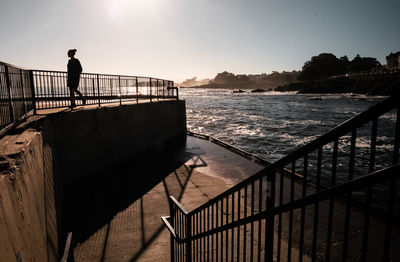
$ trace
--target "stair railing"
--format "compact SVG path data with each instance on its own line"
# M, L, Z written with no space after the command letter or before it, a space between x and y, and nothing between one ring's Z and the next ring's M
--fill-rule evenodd
M293 207L286 216L288 232L283 231L283 214L278 212L275 216L263 216L267 210L274 210L285 205L290 205L301 199L353 180L361 176L387 167L397 163L399 156L400 126L399 95L395 94L338 126L325 134L298 149L190 212L181 213L183 209L177 201L171 199L170 221L174 221L170 228L175 234L173 249L171 243L171 260L188 261L224 260L241 258L251 261L256 260L272 261L275 252L278 261L282 258L283 244L286 239L287 258L291 258L294 246L297 250L301 261L305 250L305 230L306 206L302 206L299 214L295 214ZM363 198L357 200L358 192L352 190L339 201L345 200L344 231L343 257L348 257L348 236L350 228L350 218L352 207L357 203L363 202L365 216L363 225L364 231L362 247L364 252L368 246L368 235L372 209L373 186L370 184ZM390 118L395 117L390 148L384 152L389 152L391 159L383 157L384 163L376 167L377 145L383 143L378 139L378 131L385 131L388 126L378 127L378 118L388 114ZM328 258L332 255L331 251L335 205L338 200L333 195L329 200L327 212L326 233L324 252ZM313 212L314 223L310 257L315 261L319 244L317 240L320 207L319 202L315 202ZM365 127L370 128L368 157L365 156L365 150L357 155L357 131ZM368 159L360 167L367 166L367 170L355 170L356 164L361 156ZM393 224L393 216L387 217L387 212L381 212L386 215L388 225ZM395 186L396 180L390 182L388 193ZM178 234L176 226L181 228ZM275 241L274 232L278 233ZM347 159L347 164L343 165L345 159ZM164 217L164 223L169 221Z

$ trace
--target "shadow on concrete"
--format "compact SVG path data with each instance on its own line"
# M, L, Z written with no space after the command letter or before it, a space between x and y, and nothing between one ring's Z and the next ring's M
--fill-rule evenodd
M80 180L66 186L64 198L65 221L64 232L74 232L74 243L82 243L97 231L108 224L117 213L125 209L135 202L179 167L192 158L199 159L195 162L203 166L208 165L201 158L199 154L196 150L189 150L186 146L186 136L184 136L170 141L158 147L147 151L137 156L122 161L117 164L102 171L88 176ZM144 239L145 229L142 227L142 236L141 251L133 256L132 260L135 260L156 237L161 232L162 228L161 226L152 237L146 241ZM188 167L188 175L186 181L179 181L181 188L180 198L189 179L193 167ZM102 262L104 259L106 246L108 237L106 235L103 249ZM164 183L165 191L169 191ZM141 213L141 220L145 219ZM109 227L106 232L109 233Z
M178 183L180 188L179 192L175 192L173 193L170 191L165 179L162 180L162 181L167 200L171 195L177 194L175 198L179 201L181 200L185 189L193 172L196 167L204 167L208 165L201 157L197 151L197 155L192 156L194 163L188 166L187 165L183 165L186 171L185 179L179 177L176 171L172 171ZM129 261L132 262L137 260L141 256L148 246L152 244L162 231L165 230L165 226L162 223L147 241L144 241L144 236L145 228L142 228L142 246L132 257ZM143 210L143 208L140 209Z

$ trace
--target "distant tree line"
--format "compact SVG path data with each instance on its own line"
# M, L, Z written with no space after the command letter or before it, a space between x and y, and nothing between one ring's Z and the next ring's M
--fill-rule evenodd
M291 83L297 81L299 71L295 71L287 72L286 71L280 72L274 71L270 74L263 73L261 74L248 74L250 75L242 74L234 74L226 71L216 74L214 79L209 79L199 80L195 77L190 79L188 79L181 83L180 86L185 87L219 88L240 89L260 88L265 89L273 89L277 86Z
M383 66L379 62L376 58L368 57L361 57L358 54L354 59L350 61L347 56L345 56L338 58L334 55L330 53L322 53L317 56L313 56L310 61L306 61L298 77L298 80L303 81L311 81L325 78L331 76L336 76L351 73L369 72L375 70Z
M224 86L232 88L257 88L272 89L278 85L290 83L296 81L300 72L295 71L287 72L286 71L280 72L274 71L270 74L263 73L261 74L250 74L248 75L244 74L240 74L236 75L225 71L221 73L218 73L214 79L208 83L214 86Z

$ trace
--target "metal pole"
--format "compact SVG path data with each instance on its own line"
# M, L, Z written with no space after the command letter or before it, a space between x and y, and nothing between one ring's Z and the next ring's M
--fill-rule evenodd
M37 112L36 111L36 105L35 92L34 77L33 72L31 69L29 72L30 85L31 89L32 104L34 112L34 114L35 116Z
M10 122L14 122L15 120L14 116L12 100L11 91L11 85L9 77L9 72L8 67L9 66L5 65L5 72L6 82L8 93L9 111L10 118Z
M138 83L138 79L136 76L136 91L137 101L137 105L139 102L139 98Z
M150 78L150 102L152 102L152 78Z
M175 244L174 242L175 240L172 234L170 234L170 256L171 262L174 262L174 258L175 254L174 255ZM169 200L170 218L170 223L173 227L174 224L172 222L174 218L174 213L172 201L169 199L167 200Z
M274 217L275 216L271 215L270 216L266 218L266 246L265 253L266 251L265 257L267 262L273 262L274 230ZM269 209L274 208L275 202L275 173L273 170L271 173L267 174L267 200L266 198L267 209Z
M25 98L24 88L23 79L22 69L20 69L20 74L21 88L22 96L23 100L24 112L25 115L27 112L27 110Z
M187 215L186 216L186 261L191 261L192 256L191 243L191 215L189 214Z
M159 101L159 79L157 79L157 101Z
M119 88L120 103L120 107L122 104L122 99L121 84L121 80L120 76L118 76Z
M99 78L99 74L97 74L97 82L98 96L99 96L98 101L99 107L101 107L100 92Z

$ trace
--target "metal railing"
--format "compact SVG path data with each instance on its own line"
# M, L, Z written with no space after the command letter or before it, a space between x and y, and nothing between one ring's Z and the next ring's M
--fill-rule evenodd
M304 257L309 257L311 261L324 260L333 260L342 261L353 256L355 242L359 247L362 262L367 260L370 234L377 226L371 222L379 218L386 228L380 232L385 238L375 247L386 261L399 247L391 248L392 240L391 233L398 208L394 201L400 197L396 193L396 179L399 174L399 166L390 167L398 163L400 135L400 96L396 94L386 99L276 162L192 211L187 213L176 200L171 197L170 206L170 218L163 217L164 223L169 223L169 229L174 231L171 235L171 261L273 261L290 260L296 255L295 261L302 261ZM339 250L333 245L334 239L339 234L344 238ZM389 141L390 146L382 148L382 136ZM357 233L352 232L353 222L359 226ZM359 236L355 241L349 241L350 234ZM386 118L391 118L392 128L385 122ZM374 181L376 176L382 176L385 180ZM364 144L366 135L369 140L368 146ZM354 219L354 212L363 214ZM370 181L361 183L364 187L359 187L359 181ZM337 228L339 217L342 225ZM392 137L388 138L390 128ZM378 126L379 121L384 126ZM363 178L367 173L369 178Z
M7 63L0 62L0 130L4 129L6 126L15 124L16 121L31 111L36 112L36 110L66 107L71 106L70 91L67 85L67 73L58 71L34 70L23 69ZM174 82L167 80L147 77L103 74L87 73L82 73L80 80L79 90L86 99L86 105L96 105L101 106L102 104L113 103L134 102L139 103L140 100L146 100L150 102L173 99L179 99L178 94L178 89L174 86ZM77 105L82 105L82 100L76 96Z
M60 262L74 262L74 258L73 243L73 237L72 232L69 232L66 239L63 253L61 259L60 257Z
M14 66L6 63L0 62L0 130L16 121L34 108L33 99L33 92L30 80L30 71L25 69Z
M178 99L178 95L173 81L146 77L115 75L87 73L82 73L80 79L79 90L86 99L86 105L93 105L97 104L100 106L107 103L119 103L121 104L125 101L133 101L139 103L139 100L149 100L150 102L168 99ZM69 89L67 85L67 72L32 70L32 81L35 88L35 93L36 109L46 109L64 107L70 106L71 102ZM79 96L76 100L79 101Z

